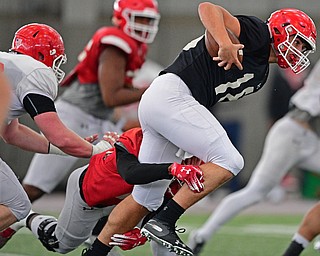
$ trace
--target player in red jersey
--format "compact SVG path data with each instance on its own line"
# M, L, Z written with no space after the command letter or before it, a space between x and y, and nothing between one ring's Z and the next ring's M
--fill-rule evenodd
M157 33L160 16L156 0L115 0L112 20L113 26L106 26L97 30L78 57L78 63L62 82L61 86L68 87L56 102L56 107L60 117L67 126L78 134L83 137L96 133L100 136L106 131L119 131L111 120L114 108L139 101L146 88L133 88L132 81L135 75L145 61L148 49L148 44L152 43ZM72 157L48 156L36 154L32 160L26 176L23 181L23 185L29 197L32 202L40 197L45 193L50 193L64 178L78 159Z
M48 250L64 253L71 251L83 243L90 235L96 223L101 217L109 214L115 205L119 203L123 198L130 194L133 188L133 184L143 184L162 179L171 179L174 177L188 184L189 188L198 192L203 190L203 181L202 172L197 166L189 165L181 165L177 163L171 164L140 164L137 159L142 139L142 132L140 128L135 128L129 130L121 135L115 147L92 157L88 165L79 168L70 175L67 186L66 197L65 203L58 220L51 216L42 215L35 213L31 213L24 221L31 230ZM104 246L97 238L91 248L83 255L100 255L99 251Z

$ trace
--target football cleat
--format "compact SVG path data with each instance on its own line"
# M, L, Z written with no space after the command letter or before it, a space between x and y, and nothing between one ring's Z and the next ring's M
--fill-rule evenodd
M150 219L141 230L141 234L142 234L148 238L149 240L153 240L158 243L169 249L169 251L176 253L177 255L192 256L194 255L191 249L186 245L183 242L177 235L174 227L171 227L167 224L159 220L155 219Z
M9 227L0 232L0 248L3 248L8 241L9 240L10 240L12 236L17 232Z
M205 240L202 238L197 234L197 230L195 230L191 232L189 236L188 243L189 247L191 248L195 256L201 255L200 254L201 250L202 251L205 244Z

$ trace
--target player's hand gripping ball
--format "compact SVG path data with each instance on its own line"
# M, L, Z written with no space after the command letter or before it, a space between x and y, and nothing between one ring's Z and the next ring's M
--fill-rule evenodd
M243 51L244 45L241 44L239 40L231 31L227 29L228 34L230 39L232 43L232 45L228 45L228 48L220 48L216 41L215 40L210 33L206 30L205 37L205 42L208 52L215 62L216 61L217 61L219 66L222 67L226 70L230 69L231 67L235 66L241 70L242 70L243 55Z

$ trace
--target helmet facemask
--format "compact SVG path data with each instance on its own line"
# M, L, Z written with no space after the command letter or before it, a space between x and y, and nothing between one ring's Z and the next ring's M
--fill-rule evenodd
M272 40L272 46L277 58L278 65L282 68L290 68L296 74L300 73L307 68L310 64L308 57L308 55L316 50L316 41L317 33L315 25L312 19L305 13L297 9L285 8L273 12L268 19L267 22ZM303 45L303 49L300 45L300 41Z
M123 15L127 22L126 23L123 29L125 33L129 35L131 37L143 43L151 43L153 42L158 31L158 26L160 18L160 15L152 10L137 11L126 9L123 11ZM136 21L140 18L144 18L149 19L149 24L144 24L138 22L140 21Z
M58 83L60 83L63 79L65 75L65 72L61 69L60 68L61 65L66 63L67 62L67 58L65 54L63 55L61 55L54 59L52 66L52 69L57 79Z
M281 68L286 68L290 67L294 73L299 74L310 65L310 61L307 56L315 51L315 44L306 37L301 33L292 25L288 25L285 29L287 35L286 40L278 45L277 49L279 53L278 58L278 62ZM299 38L306 43L309 47L305 50L301 51L294 46L294 42L298 39Z

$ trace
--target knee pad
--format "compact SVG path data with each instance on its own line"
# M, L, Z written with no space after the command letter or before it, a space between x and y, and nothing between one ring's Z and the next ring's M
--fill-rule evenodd
M50 218L46 219L39 224L38 231L37 231L39 239L43 245L47 250L52 251L57 251L55 249L59 248L59 242L56 237L54 233L57 225L57 220L53 218Z

